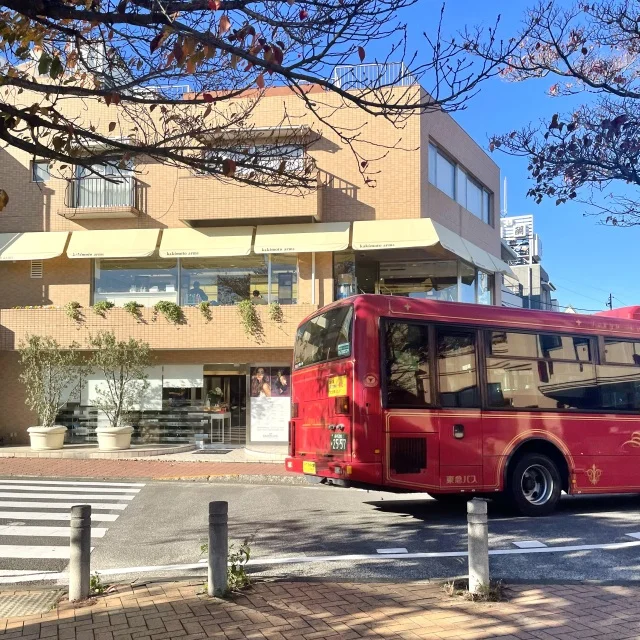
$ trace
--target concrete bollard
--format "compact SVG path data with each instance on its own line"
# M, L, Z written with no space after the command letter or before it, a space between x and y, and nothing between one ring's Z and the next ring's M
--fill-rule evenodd
M490 584L488 548L488 526L487 501L475 498L467 502L468 536L469 592L473 594L480 593L483 587L488 588Z
M69 591L69 602L88 598L90 594L90 564L91 542L91 505L86 505L71 506L70 535Z
M228 564L228 501L214 501L209 503L208 566L208 596L222 597L226 595L228 588L227 568Z

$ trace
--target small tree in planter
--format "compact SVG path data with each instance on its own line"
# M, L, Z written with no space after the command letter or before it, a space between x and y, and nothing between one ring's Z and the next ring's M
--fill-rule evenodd
M146 369L151 363L149 344L131 338L127 341L118 341L113 333L104 331L91 339L91 345L95 352L91 363L104 377L102 384L96 391L98 399L94 406L106 414L109 426L99 426L97 430L99 449L104 450L129 449L133 427L125 423L129 413L141 402L149 384L147 378Z
M38 415L40 425L28 428L32 449L39 450L62 449L66 427L54 424L60 410L66 403L69 397L78 393L81 388L86 370L78 345L75 341L67 348L62 348L56 340L48 336L31 335L19 345L20 361L23 369L19 377L26 389L26 405Z

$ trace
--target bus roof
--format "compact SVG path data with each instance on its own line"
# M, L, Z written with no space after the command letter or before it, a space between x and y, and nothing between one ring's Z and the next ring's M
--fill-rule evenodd
M628 307L589 315L542 311L465 303L446 302L406 297L371 294L361 294L334 302L311 314L304 322L326 309L344 305L353 304L357 311L370 313L381 316L440 321L445 320L461 324L494 326L526 330L544 330L574 333L617 335L632 337L640 337L640 306Z

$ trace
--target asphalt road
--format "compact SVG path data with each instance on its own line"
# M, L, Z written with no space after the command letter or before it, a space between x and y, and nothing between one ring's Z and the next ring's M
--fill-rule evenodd
M466 517L464 504L446 506L422 494L398 495L315 486L304 487L223 485L183 482L149 482L132 490L125 509L99 512L119 515L114 521L93 523L105 530L102 537L93 539L92 570L129 569L107 579L145 580L153 576L204 575L204 567L145 570L150 567L170 565L197 565L202 558L199 547L207 538L208 501L223 500L229 501L230 536L235 543L252 536L252 573L265 576L310 577L363 580L405 580L452 577L466 573ZM640 541L628 534L640 533L640 496L601 496L595 497L564 498L556 515L537 519L514 517L489 504L490 549L506 555L491 555L492 576L509 582L530 581L602 580L619 582L640 580ZM0 554L0 580L9 580L8 571L61 571L60 561L46 567L38 559L3 558ZM7 537L1 532L4 525L21 526L18 512L9 520L0 518L0 550L4 544L63 545L64 539L45 537ZM584 545L612 545L619 548L585 550ZM384 552L393 549L399 550L392 558L384 558ZM523 546L544 545L537 549L519 549ZM414 557L425 552L436 557ZM308 562L290 561L294 558L307 558Z

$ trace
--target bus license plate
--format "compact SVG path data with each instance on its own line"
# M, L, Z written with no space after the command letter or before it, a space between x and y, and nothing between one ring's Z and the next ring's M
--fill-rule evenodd
M316 474L316 463L311 461L303 461L303 473L310 474Z
M332 433L330 440L330 447L332 451L347 451L347 435L339 433Z

